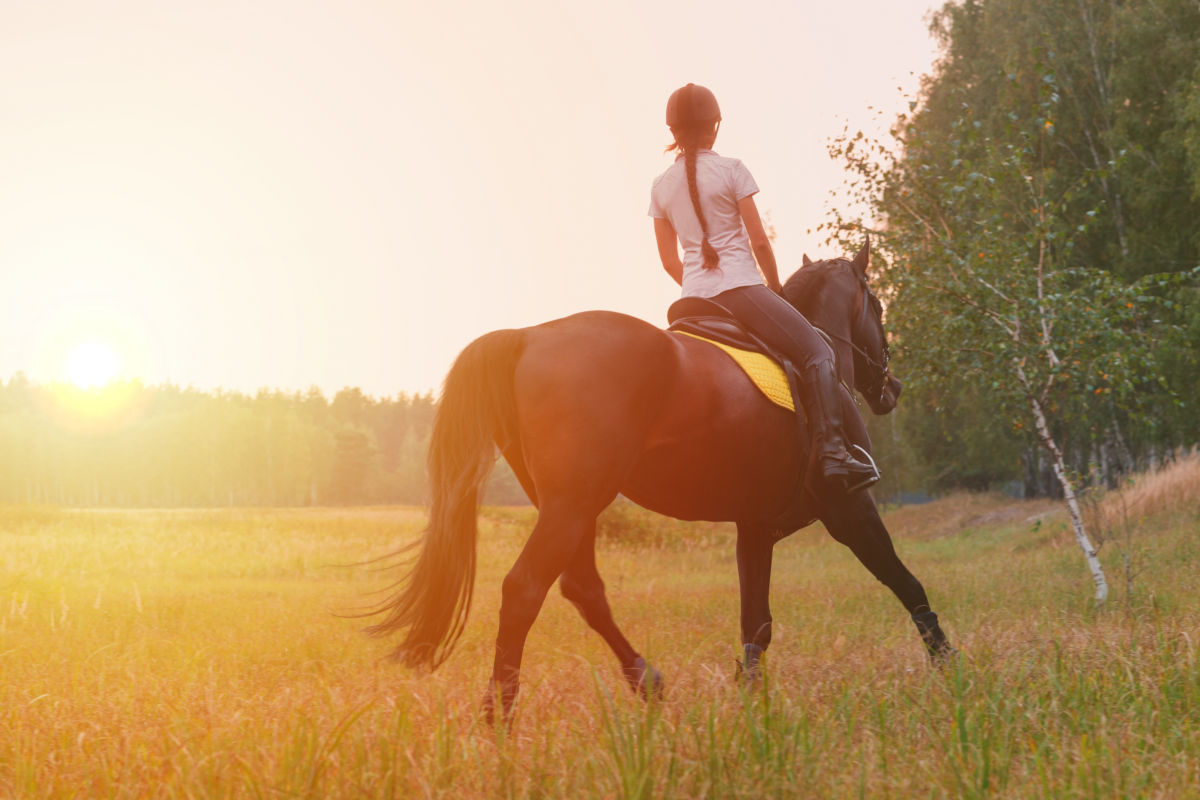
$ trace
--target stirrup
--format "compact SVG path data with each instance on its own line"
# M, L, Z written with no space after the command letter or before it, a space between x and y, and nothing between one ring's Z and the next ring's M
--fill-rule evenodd
M856 452L856 456L861 462L870 466L874 474L865 478L854 484L846 486L846 493L849 494L868 488L879 482L881 475L878 467L876 463L869 453L863 448L856 444L851 444L850 449Z

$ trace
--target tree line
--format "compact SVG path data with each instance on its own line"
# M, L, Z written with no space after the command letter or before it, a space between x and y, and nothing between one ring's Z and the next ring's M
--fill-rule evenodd
M88 391L65 385L37 385L19 374L0 384L0 502L92 507L287 506L422 503L425 492L425 457L435 411L433 395L425 394L376 399L353 387L341 390L330 400L315 388L304 392L261 391L254 395L126 382ZM526 502L512 475L500 472L488 500L497 503Z

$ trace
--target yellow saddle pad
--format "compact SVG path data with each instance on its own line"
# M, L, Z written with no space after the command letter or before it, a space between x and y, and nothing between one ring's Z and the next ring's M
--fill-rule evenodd
M771 402L794 413L795 409L790 388L783 370L775 361L760 353L738 349L686 331L673 331L676 333L704 341L721 349L733 359L757 387Z

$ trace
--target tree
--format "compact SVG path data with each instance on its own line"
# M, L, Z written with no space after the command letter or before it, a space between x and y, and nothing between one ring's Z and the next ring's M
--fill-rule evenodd
M332 498L337 502L345 504L361 503L370 500L370 489L368 482L375 459L375 448L368 435L360 430L348 427L336 432L332 476L330 489Z
M1078 478L1060 444L1065 433L1080 422L1105 431L1100 420L1117 413L1144 419L1148 395L1166 389L1155 345L1179 330L1166 322L1174 304L1168 291L1178 276L1151 274L1125 283L1112 271L1079 261L1081 251L1095 252L1093 234L1098 227L1114 228L1114 188L1121 165L1114 157L1078 170L1070 148L1058 143L1058 121L1068 114L1058 76L1045 62L1049 47L1044 37L1019 35L1045 17L1032 3L1015 0L1006 3L950 5L942 13L950 18L948 55L936 77L927 84L925 105L896 127L894 143L870 142L861 134L841 137L831 148L854 176L850 194L877 225L839 215L831 227L848 239L872 228L882 263L890 326L896 331L910 384L929 392L962 382L983 393L1018 435L1032 435L1045 453L1068 508L1073 531L1091 572L1098 603L1107 597L1107 583L1077 503ZM970 48L987 50L983 18L999 6L1023 15L999 44L1010 49L983 59ZM982 92L989 102L977 107Z

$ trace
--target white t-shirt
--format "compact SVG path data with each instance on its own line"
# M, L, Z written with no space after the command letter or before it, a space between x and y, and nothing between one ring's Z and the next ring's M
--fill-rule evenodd
M744 164L738 159L723 157L711 150L697 150L696 179L702 208L707 224L709 241L720 257L717 268L704 270L701 249L703 233L689 193L685 162L682 155L652 183L649 213L651 217L668 220L675 229L683 249L683 296L711 297L729 289L763 283L737 205L740 200L759 191L757 184Z

